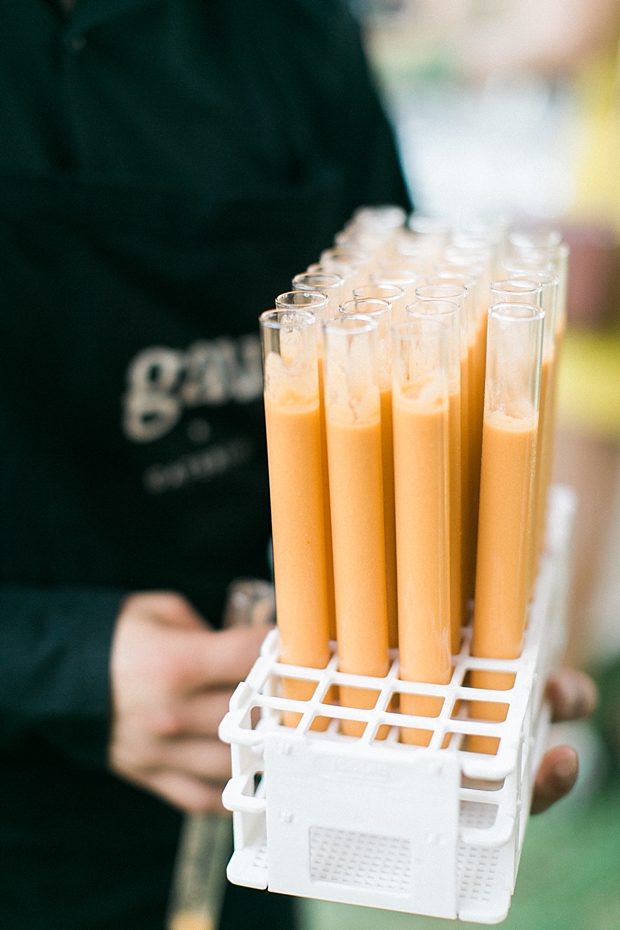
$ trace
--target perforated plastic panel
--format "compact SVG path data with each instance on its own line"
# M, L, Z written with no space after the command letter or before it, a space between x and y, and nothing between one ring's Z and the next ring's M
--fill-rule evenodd
M310 830L310 876L315 880L400 892L407 892L411 879L410 859L411 855L411 844L409 840L313 826Z
M486 830L493 826L496 820L498 812L498 805L483 802L461 801L459 821L460 826Z
M458 873L459 903L467 904L479 901L488 904L492 899L496 874L499 860L499 850L480 846L466 846L460 843L458 859Z

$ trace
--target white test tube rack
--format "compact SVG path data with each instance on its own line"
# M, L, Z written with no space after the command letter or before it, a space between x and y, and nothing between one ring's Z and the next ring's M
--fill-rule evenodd
M534 774L545 747L550 712L543 699L546 678L561 656L564 644L571 542L575 497L570 489L557 486L550 490L547 536L521 658L497 661L470 657L468 630L461 653L455 657L451 682L445 686L399 682L397 650L385 679L339 674L337 652L323 671L280 664L277 630L270 634L247 680L236 689L220 729L221 738L232 745L232 776L222 796L226 807L233 811L235 851L226 871L231 882L282 893L416 914L490 924L503 921L510 907L529 810ZM445 700L437 718L415 717L389 711L394 693L438 695ZM321 702L340 683L377 691L376 706L371 711L346 708ZM466 685L468 671L478 669L515 674L511 690L481 692ZM468 701L481 700L509 705L503 723L467 718ZM281 678L315 681L317 686L310 701L294 701L281 696ZM495 756L461 749L469 733L499 738ZM398 742L399 726L433 730L428 748ZM340 719L362 720L367 725L360 739L339 733ZM282 711L296 711L302 715L296 727L281 725ZM332 718L325 732L309 730L314 717ZM375 739L380 727L390 726L387 739Z

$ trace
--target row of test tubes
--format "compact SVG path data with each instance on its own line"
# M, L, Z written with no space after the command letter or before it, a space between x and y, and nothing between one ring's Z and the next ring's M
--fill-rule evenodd
M401 680L445 684L451 679L452 656L460 651L463 627L473 618L472 654L484 658L511 659L519 657L544 536L546 505L553 451L554 401L558 354L564 327L568 248L556 230L483 224L455 230L434 219L406 215L397 206L359 209L318 263L293 279L293 290L276 298L276 308L261 315L277 617L283 663L323 669L331 657L330 640L337 640L340 671L379 678L388 673L390 648L398 648ZM436 717L438 697L402 693L401 713ZM338 701L349 707L372 707L375 693L342 686ZM309 699L313 684L288 678L282 682L286 698ZM473 687L506 689L501 673L473 672ZM431 732L403 727L401 741L425 745ZM502 705L479 703L478 717L502 720ZM363 723L342 720L341 733L361 736ZM471 737L470 751L490 751L483 738Z

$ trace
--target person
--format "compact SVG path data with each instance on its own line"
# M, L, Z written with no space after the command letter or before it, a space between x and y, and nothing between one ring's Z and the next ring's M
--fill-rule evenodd
M0 510L0 843L0 925L6 930L162 930L182 811L219 810L229 751L217 740L217 727L233 687L252 667L263 633L219 629L228 584L238 576L268 577L269 510L256 317L325 246L358 205L391 202L410 207L392 138L367 71L356 23L340 0L70 0L2 0L0 40ZM228 886L221 927L290 928L295 917L287 898ZM539 772L539 807L563 794L575 776L575 754L560 748ZM552 693L560 715L587 710L588 685L571 676L556 680Z

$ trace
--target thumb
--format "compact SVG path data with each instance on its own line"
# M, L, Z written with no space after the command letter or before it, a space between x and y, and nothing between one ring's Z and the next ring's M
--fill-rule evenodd
M146 591L133 593L126 598L122 609L135 611L144 617L166 626L173 626L189 630L203 630L210 627L205 620L185 597L173 591Z
M578 777L578 759L577 754L573 748L568 746L555 746L544 755L535 779L531 810L533 814L541 813L566 795L573 787Z
M197 631L191 635L191 644L187 642L192 652L191 667L195 690L218 686L235 686L246 678L259 655L261 646L272 626L261 627L211 631L206 635Z

